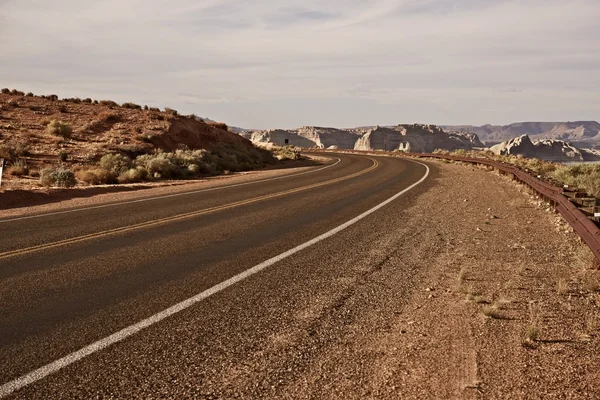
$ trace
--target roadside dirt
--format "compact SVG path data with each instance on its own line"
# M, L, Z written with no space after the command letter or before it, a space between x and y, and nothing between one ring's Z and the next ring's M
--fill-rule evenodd
M495 173L474 167L434 162L438 168L436 184L418 198L418 204L407 210L386 238L365 237L373 246L360 258L353 258L351 250L344 262L364 268L332 281L330 290L338 293L335 297L315 302L307 317L318 335L331 335L330 343L311 363L304 374L274 397L295 398L507 399L600 399L600 363L598 271L589 270L591 255L560 219L513 182ZM341 335L329 332L327 327L340 318L348 321ZM378 223L388 226L386 217ZM280 332L281 338L293 335Z

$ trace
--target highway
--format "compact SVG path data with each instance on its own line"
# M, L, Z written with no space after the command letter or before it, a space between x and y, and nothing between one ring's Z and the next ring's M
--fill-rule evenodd
M0 218L0 319L0 398L270 398L301 397L285 387L302 379L302 368L336 336L314 326L324 316L304 312L314 303L334 295L327 290L331 281L358 266L345 262L348 251L366 252L374 239L384 241L398 216L434 183L435 168L403 158L321 153L329 158L328 162L288 176L238 185L224 184L217 188L127 202L11 218Z

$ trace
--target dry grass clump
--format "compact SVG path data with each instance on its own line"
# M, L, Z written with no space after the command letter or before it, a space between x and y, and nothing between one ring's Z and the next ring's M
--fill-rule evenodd
M525 333L525 341L522 343L526 346L530 347L534 347L539 338L541 330L541 310L539 305L532 301L529 304L529 323L526 328Z
M568 293L569 288L568 284L568 280L564 277L558 277L556 284L556 290L559 295L564 295Z
M85 170L76 171L75 175L77 179L89 185L96 185L105 184L116 183L116 178L110 172L100 168L95 168L97 169Z
M178 114L178 111L174 109L167 107L165 107L164 111L167 113L171 114L175 116L179 115Z
M62 122L58 120L53 120L46 126L46 133L65 138L70 138L72 134L72 129L70 125L66 123Z
M482 307L482 313L488 317L490 318L497 319L502 318L502 315L500 307L499 308L497 304L493 304L491 305L487 305Z
M6 170L6 174L13 176L20 176L27 175L29 172L26 161L21 159L17 159L11 162L11 163Z

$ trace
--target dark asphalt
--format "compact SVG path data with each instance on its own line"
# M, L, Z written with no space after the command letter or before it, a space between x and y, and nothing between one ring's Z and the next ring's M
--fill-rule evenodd
M0 385L53 361L213 286L249 268L334 228L382 202L423 177L426 167L405 159L341 154L329 154L342 160L338 164L318 172L260 183L149 201L6 222L0 218L0 228L5 232L0 249ZM213 398L257 395L248 388L220 390L212 379L225 364L246 371L253 368L228 346L229 339L268 335L273 332L247 331L254 329L274 330L280 322L270 319L271 310L263 308L266 300L271 307L293 308L295 304L283 288L287 282L306 283L304 297L328 282L315 282L312 275L320 257L318 244L220 293L111 347L75 363L12 394L13 398ZM200 215L11 256L3 257L3 253L234 203L267 195L273 197ZM329 256L340 260L339 269L352 267L343 264L343 255L349 246L362 241L360 222L347 231L325 240ZM397 212L429 185L423 184L367 218L372 226L382 214ZM378 167L360 175L285 195L279 193L348 176L371 168L375 159ZM243 297L245 285L257 285L264 288L247 297ZM385 237L388 224L382 224L380 232L369 231L369 237ZM161 372L164 354L170 355L170 367ZM171 383L166 382L165 370L178 372ZM178 346L191 341L199 347L192 351ZM258 351L251 342L236 350ZM308 257L312 260L310 265L299 264L298 260ZM212 328L225 324L221 335Z

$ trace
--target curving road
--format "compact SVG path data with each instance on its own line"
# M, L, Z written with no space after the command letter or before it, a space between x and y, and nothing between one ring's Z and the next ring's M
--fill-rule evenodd
M372 228L381 215L399 212L429 185L429 167L406 159L342 154L326 154L331 161L301 173L278 178L136 201L0 220L0 317L0 398L227 398L286 397L285 384L302 378L302 363L311 357L311 351L300 351L281 334L280 355L260 356L284 328L300 324L299 302L326 296L327 277L352 267L343 262L347 249L370 245L363 242L365 223L383 241L390 227L389 218Z

